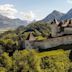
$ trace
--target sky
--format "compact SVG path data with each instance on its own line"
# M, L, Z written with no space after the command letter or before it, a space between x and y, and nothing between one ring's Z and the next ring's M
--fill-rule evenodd
M13 19L14 18L19 18L23 20L32 20L30 21L35 20L40 20L44 18L45 17L54 10L57 10L61 12L65 13L72 8L72 0L0 0L0 14L1 14L8 17Z

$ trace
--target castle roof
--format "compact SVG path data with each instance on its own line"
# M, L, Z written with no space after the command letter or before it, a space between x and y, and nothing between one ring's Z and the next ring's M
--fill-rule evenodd
M32 32L30 32L26 40L32 41L36 40Z
M50 23L52 24L54 24L58 25L59 23L57 19L55 19Z

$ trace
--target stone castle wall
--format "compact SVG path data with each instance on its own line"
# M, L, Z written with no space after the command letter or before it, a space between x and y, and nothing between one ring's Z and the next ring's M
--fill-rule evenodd
M34 48L38 48L45 49L55 47L61 45L63 45L72 44L72 35L68 35L70 36L64 36L55 38L51 38L43 41L38 41L30 42L31 44Z

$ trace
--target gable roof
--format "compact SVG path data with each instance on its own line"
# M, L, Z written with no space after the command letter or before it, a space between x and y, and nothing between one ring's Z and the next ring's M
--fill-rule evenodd
M30 32L26 40L32 41L36 40L32 32Z

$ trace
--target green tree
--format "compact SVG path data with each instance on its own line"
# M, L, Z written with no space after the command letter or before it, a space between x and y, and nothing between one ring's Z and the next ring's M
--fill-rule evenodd
M7 72L7 71L4 67L0 67L0 72Z
M12 63L13 65L12 60L12 59L13 58L9 57L8 53L4 52L0 57L0 65L1 67L5 67L5 68L8 72L12 67Z

